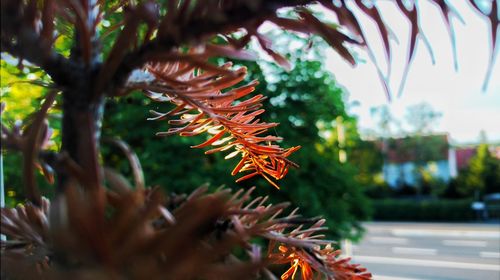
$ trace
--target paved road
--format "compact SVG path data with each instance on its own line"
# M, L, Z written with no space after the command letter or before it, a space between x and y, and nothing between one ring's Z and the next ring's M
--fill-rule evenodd
M360 263L372 272L375 280L416 280L425 279L448 280L500 280L500 225L484 224L443 224L421 223L365 223L367 232L363 240L358 244L353 244L351 250L347 247L346 254L352 253L354 262Z

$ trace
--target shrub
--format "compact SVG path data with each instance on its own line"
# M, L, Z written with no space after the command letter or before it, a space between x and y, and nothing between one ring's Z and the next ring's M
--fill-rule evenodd
M381 200L373 200L374 215L373 216L374 220L387 221L469 221L473 220L477 217L471 207L472 199L450 200L443 199L437 200L426 200L404 199L385 199Z

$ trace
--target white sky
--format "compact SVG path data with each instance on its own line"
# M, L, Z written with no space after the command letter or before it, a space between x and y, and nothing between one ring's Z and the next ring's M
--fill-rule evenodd
M413 60L403 94L400 98L396 97L404 66L407 58L409 26L395 5L387 1L377 1L385 22L390 25L400 43L392 42L392 74L390 85L394 96L393 101L389 104L373 64L367 59L367 55L360 51L359 55L367 61L353 68L330 49L327 54L327 68L333 72L338 82L346 88L349 93L349 102L358 101L360 105L351 107L351 113L358 115L361 131L375 128L375 124L371 119L370 108L388 103L395 116L402 121L407 106L424 101L430 103L433 108L443 114L436 128L436 132L448 132L453 140L460 143L477 141L481 130L485 131L489 141L500 141L500 65L498 51L500 44L500 39L497 37L497 57L487 91L483 92L482 87L490 55L490 31L488 22L463 0L447 1L452 3L465 22L463 25L455 16L452 20L455 31L459 70L455 73L451 45L448 34L439 9L428 1L419 1L421 26L432 46L437 64L432 65L431 58L422 40L418 40L416 53ZM353 9L360 16L362 24L367 30L368 39L376 54L377 58L383 62L384 56L381 42L376 28L369 18L357 10Z

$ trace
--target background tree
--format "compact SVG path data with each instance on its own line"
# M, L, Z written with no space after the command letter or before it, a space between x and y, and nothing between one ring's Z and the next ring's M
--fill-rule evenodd
M420 195L425 192L425 189L443 189L443 183L435 180L427 169L429 163L438 157L443 154L443 149L447 150L449 147L443 147L443 141L441 137L423 137L427 134L431 134L433 131L442 115L440 112L435 111L429 103L423 102L408 107L405 117L407 124L410 128L410 132L408 133L411 138L408 143L413 149L416 157L414 161L415 167L415 176L417 180L416 185L417 195Z
M301 156L295 156L295 162L301 167L288 174L287 179L280 183L280 190L269 190L264 180L251 181L242 186L249 187L255 184L260 187L256 193L270 196L270 201L277 203L287 200L298 206L309 216L324 216L330 229L327 234L334 239L359 237L361 230L359 221L368 219L369 209L362 188L355 179L356 172L349 159L347 163L341 164L338 159L339 149L335 134L336 128L335 120L340 116L344 119L345 127L355 120L347 114L343 99L344 94L332 77L322 66L320 48L324 45L317 41L307 53L303 52L309 41L276 31L272 36L274 40L298 45L292 50L283 50L295 68L288 72L268 62L253 62L241 61L237 63L247 67L250 74L246 81L259 80L260 84L256 87L256 92L263 93L269 97L264 118L281 124L274 129L276 134L287 140L293 146L301 145ZM163 110L165 106L151 104L149 100L139 95L109 101L106 108L107 114L103 123L104 138L116 135L134 147L146 172L146 180L153 185L166 186L168 191L180 193L188 191L195 185L207 183L215 187L233 181L227 170L237 163L216 154L201 158L201 151L181 148L199 143L203 139L181 138L159 139L152 136L152 131L161 129L163 124L155 123L145 126L138 115L148 116L150 109ZM128 163L113 152L114 148L104 147L105 162L126 174L130 174ZM354 153L359 142L355 123L346 131L349 153ZM172 178L185 177L185 180L172 180ZM276 44L276 48L281 48L280 44Z
M345 96L341 89L337 87L333 77L323 69L320 58L314 61L304 60L305 54L299 51L295 54L297 59L292 60L295 69L287 74L282 70L277 72L275 76L282 77L283 81L268 83L268 94L271 106L267 113L270 120L281 123L276 129L277 133L285 139L289 139L292 145L301 145L301 152L294 157L300 167L287 175L287 179L282 182L282 190L273 194L283 200L295 201L298 206L310 215L315 216L321 213L329 218L330 227L337 229L331 233L336 240L342 237L358 237L361 229L358 221L367 219L369 215L368 202L359 183L355 179L356 169L350 165L349 151L347 157L347 162L343 163L339 160L339 153L341 149L354 150L355 141L358 137L353 118L347 114L343 100ZM338 125L343 125L345 129L345 142L344 147L340 147L337 132ZM343 120L341 124L337 122L340 116Z
M395 117L392 113L388 105L380 105L382 106L374 107L370 108L370 112L372 117L376 120L376 128L379 130L375 132L376 137L380 137L385 138L393 137L401 128L401 124Z
M431 133L438 123L440 118L442 117L442 113L435 111L429 103L423 102L408 107L405 117L407 124L410 128L410 133L414 135L421 135Z
M480 198L486 194L500 192L500 160L492 156L492 155L487 144L483 143L478 147L476 155L472 158L465 170L461 170L457 179L457 183L458 191L463 195L470 197Z

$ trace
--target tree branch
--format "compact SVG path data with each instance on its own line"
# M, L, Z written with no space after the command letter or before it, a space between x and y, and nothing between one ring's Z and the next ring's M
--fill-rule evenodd
M179 25L174 27L178 36L159 36L150 42L143 45L136 50L127 54L122 61L113 76L110 84L112 89L121 89L125 84L128 77L133 70L143 66L147 62L151 59L151 55L167 51L185 44L192 43L201 42L208 37L218 34L233 31L243 27L253 27L257 28L266 18L272 15L280 8L297 6L309 4L315 2L311 0L257 0L253 1L241 1L224 10L220 16L215 16L212 14L208 14L203 17L191 17L185 22L179 23ZM168 13L165 17L169 17Z
M75 78L73 75L79 71L79 66L73 63L60 54L56 53L52 48L53 37L50 33L51 37L42 37L38 26L39 22L34 18L29 17L27 8L22 6L22 1L2 1L1 18L1 51L6 52L17 58L26 60L42 68L53 80L59 86L69 86Z
M44 55L43 52L43 48L32 47L41 45L39 41L30 39L31 40L20 40L19 44L14 44L2 41L1 46L1 51L9 53L13 56L27 61L42 68L52 79L59 87L70 86L76 77L75 73L79 70L78 65L71 63L72 62L59 54L51 51Z

